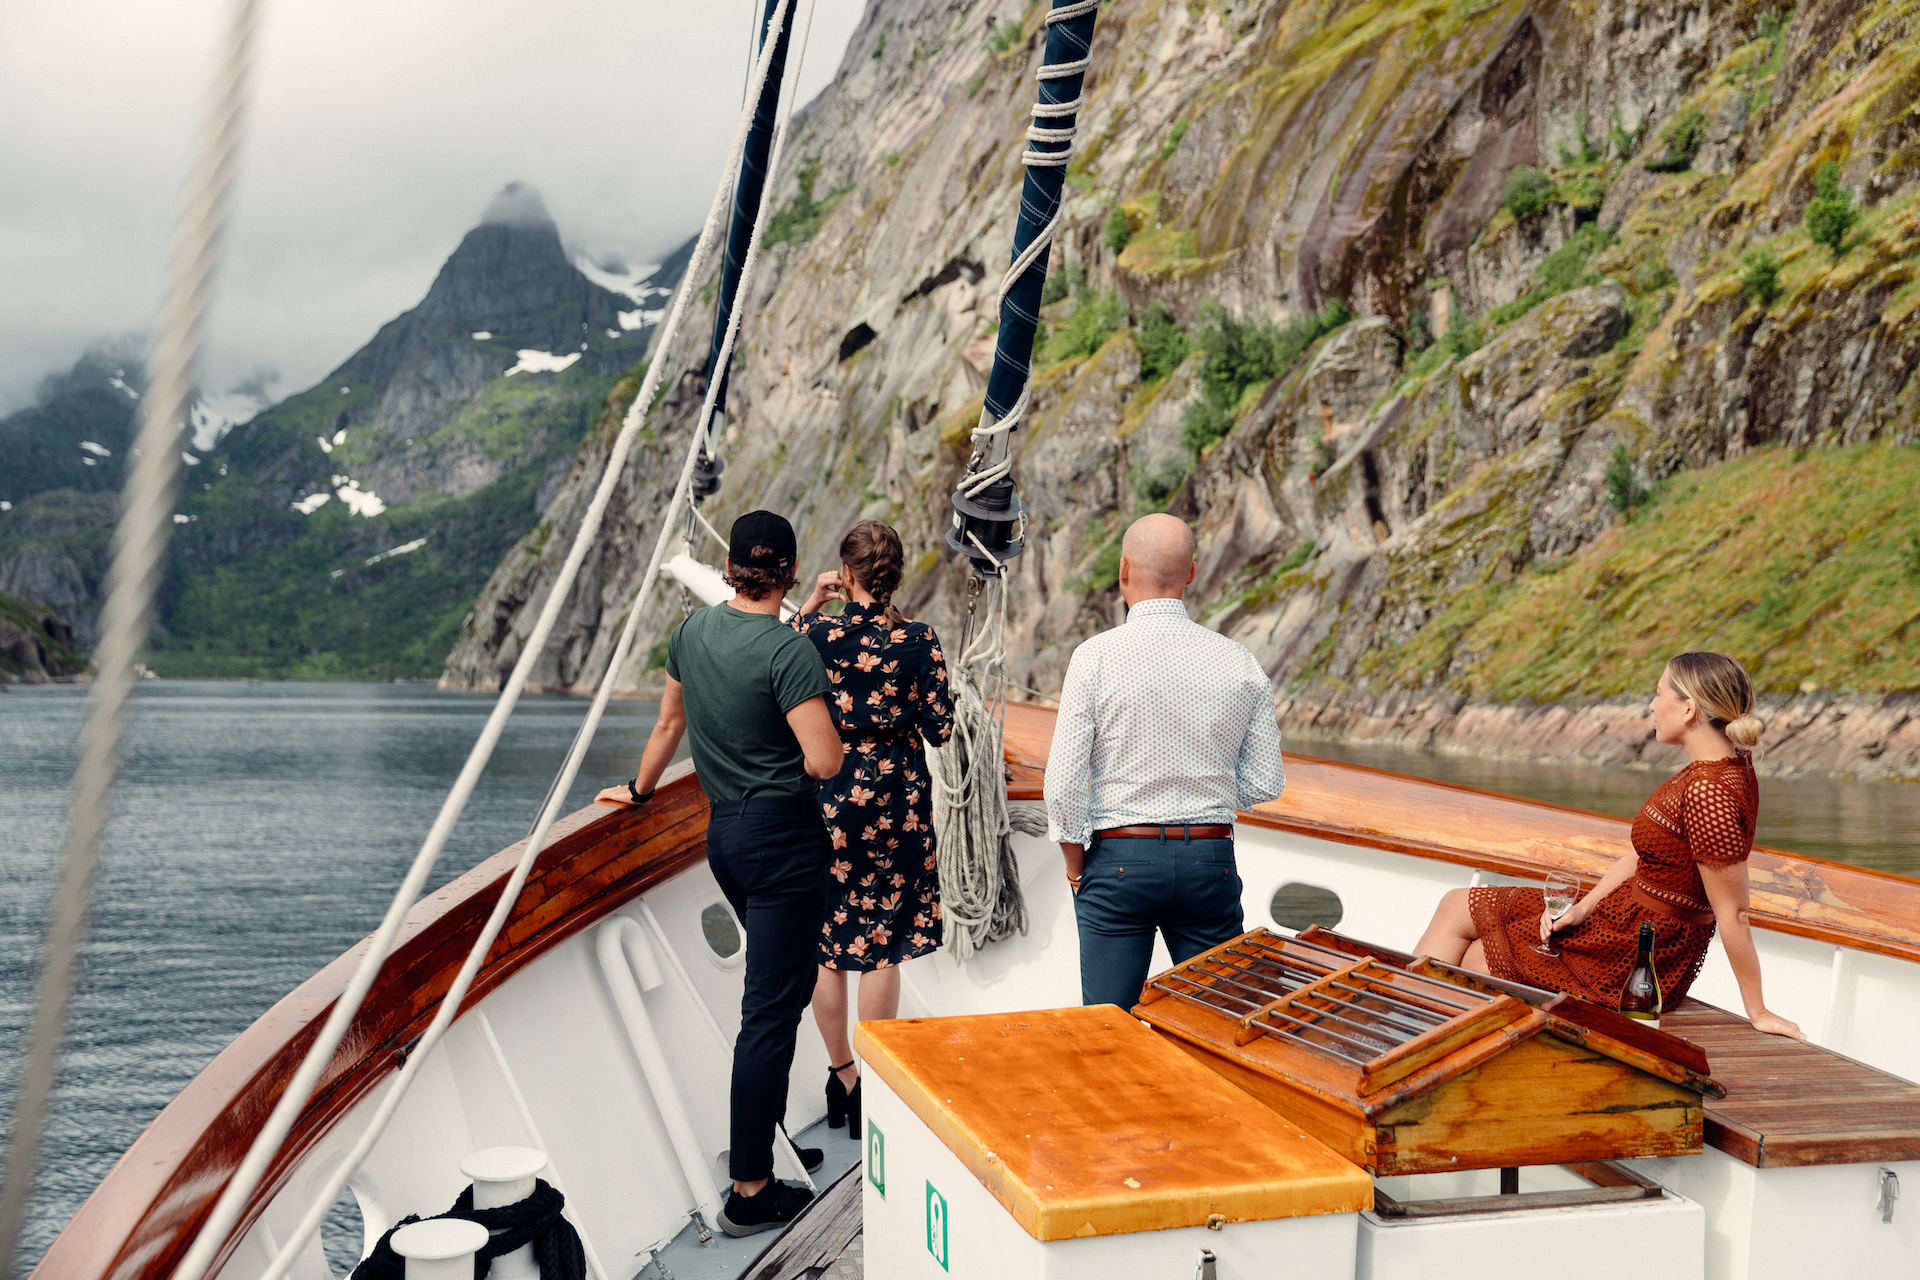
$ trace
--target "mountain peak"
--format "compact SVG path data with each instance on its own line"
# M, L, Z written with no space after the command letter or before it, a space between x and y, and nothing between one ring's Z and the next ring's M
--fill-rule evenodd
M531 228L553 225L553 220L536 188L525 182L515 181L507 184L491 201L482 217L481 224Z

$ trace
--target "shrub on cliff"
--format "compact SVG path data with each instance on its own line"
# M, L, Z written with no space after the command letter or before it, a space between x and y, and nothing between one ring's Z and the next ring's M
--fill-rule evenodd
M1663 156L1645 161L1643 167L1652 172L1681 172L1690 168L1706 137L1707 123L1704 112L1697 106L1689 106L1679 111L1660 131L1659 136L1668 149Z
M1059 273L1048 276L1044 283L1041 300L1042 306L1049 306L1064 300L1069 296L1080 296L1086 289L1086 276L1084 267L1075 262L1068 262Z
M1185 360L1190 352L1191 344L1186 331L1177 323L1164 305L1157 301L1149 304L1143 313L1135 340L1141 355L1141 375L1143 381L1150 382L1168 375Z
M1132 238L1132 232L1127 213L1117 204L1108 212L1103 231L1103 242L1109 251L1117 256L1123 251Z
M1502 198L1502 205L1515 220L1523 220L1546 209L1554 197L1555 185L1551 176L1539 169L1523 166L1515 169L1509 174Z
M1763 310L1769 308L1784 290L1779 280L1781 262L1774 252L1765 248L1752 251L1745 256L1740 281L1743 291L1758 303Z
M1215 300L1202 305L1196 343L1207 355L1201 373L1203 396L1188 405L1183 422L1182 443L1197 456L1231 430L1235 411L1248 388L1286 373L1315 340L1351 321L1354 315L1342 300L1333 299L1318 313L1307 312L1294 316L1283 326L1267 320L1237 318Z
M1101 292L1083 291L1073 312L1047 341L1043 361L1050 363L1090 356L1099 350L1113 334L1127 325L1128 317L1127 308L1115 290Z
M820 158L816 155L804 158L796 174L797 193L789 202L770 217L763 232L763 245L769 248L782 243L804 244L813 238L827 213L831 211L851 187L838 188L822 200L816 200L814 190L820 167Z
M1635 473L1633 457L1625 445L1621 444L1616 447L1605 472L1605 482L1609 504L1623 515L1631 516L1633 509L1644 504L1650 496L1649 491L1639 483Z
M1826 246L1836 262L1845 250L1845 239L1859 219L1859 212L1853 203L1853 191L1839 185L1840 169L1835 161L1825 161L1817 169L1814 180L1815 197L1807 206L1804 217L1806 229L1815 243Z

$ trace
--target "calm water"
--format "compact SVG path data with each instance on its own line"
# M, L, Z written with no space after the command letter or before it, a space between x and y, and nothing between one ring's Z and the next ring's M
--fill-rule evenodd
M373 929L483 724L494 697L445 693L423 686L164 681L142 685L97 894L91 941L24 1254L29 1266L148 1122L226 1043L299 982ZM86 690L57 686L0 693L0 1091L7 1123ZM429 884L438 885L524 836L588 705L584 700L540 696L520 703ZM575 789L573 808L634 769L657 703L612 703Z
M494 700L412 686L167 682L143 685L97 898L93 935L25 1252L30 1265L143 1127L226 1043L296 984L372 930ZM18 1056L84 696L83 688L16 688L0 697L0 1094L10 1088ZM1920 875L1920 786L1763 780L1762 840L1779 847ZM555 696L522 702L432 881L437 885L523 836L587 704ZM1305 743L1302 751L1624 815L1635 811L1659 778L1647 772L1522 765ZM613 704L572 800L583 806L597 787L631 773L656 710L653 702ZM345 1231L328 1239L337 1266L347 1257Z
M1775 848L1920 877L1920 785L1783 778L1760 778L1761 807L1756 841ZM1313 742L1296 743L1299 752L1631 818L1668 773L1634 769L1522 763L1437 755L1388 748Z

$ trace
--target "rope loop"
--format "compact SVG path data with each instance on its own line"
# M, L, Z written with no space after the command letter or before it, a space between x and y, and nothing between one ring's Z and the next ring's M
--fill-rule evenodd
M515 1204L482 1210L473 1208L473 1186L465 1187L449 1210L432 1219L461 1219L487 1227L493 1238L474 1255L474 1280L486 1280L494 1259L531 1244L542 1280L583 1280L586 1270L584 1247L576 1228L561 1215L566 1197L542 1178L531 1195ZM382 1235L370 1253L354 1268L349 1280L405 1280L405 1261L392 1249L391 1238L397 1231L427 1219L410 1213Z

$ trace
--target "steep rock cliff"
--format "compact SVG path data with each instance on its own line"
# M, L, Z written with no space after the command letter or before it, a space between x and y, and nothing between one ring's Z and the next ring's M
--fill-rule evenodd
M1081 293L1048 309L1055 333L1084 332L1071 313L1116 290L1131 323L1083 348L1043 346L1015 463L1034 521L1013 579L1013 679L1042 690L1056 687L1075 643L1119 617L1111 570L1117 534L1138 511L1164 504L1198 528L1202 572L1193 611L1254 649L1273 674L1290 727L1362 723L1380 699L1536 697L1476 622L1491 606L1602 550L1650 495L1681 510L1661 480L1768 448L1881 443L1914 454L1916 160L1911 111L1920 85L1920 36L1908 7L1848 0L1809 3L1785 19L1758 6L1535 0L1411 4L1118 0L1103 9L1055 270L1085 273ZM965 607L964 570L939 550L949 491L977 415L1020 177L1017 160L1039 54L1037 6L922 0L870 7L834 82L803 114L774 194L819 227L775 246L754 291L731 391L727 485L710 510L717 523L756 505L793 515L808 568L828 566L840 531L856 513L891 519L910 543L905 608L950 631ZM634 591L699 398L706 330L695 321L660 358L674 374L536 679L553 688L597 680ZM514 656L566 548L618 418L616 405L585 443L543 524L496 571L447 662L446 684L492 686ZM1358 314L1282 368L1230 387L1218 432L1194 434L1192 407L1219 387L1200 350L1169 373L1143 367L1149 313L1160 307L1198 341L1221 312L1251 322ZM1827 160L1864 214L1838 256L1813 243L1801 222ZM1791 641L1742 652L1770 691L1792 692L1805 664ZM1865 575L1893 568L1898 530L1838 550ZM1836 680L1869 699L1920 679L1903 667ZM1625 694L1651 677L1623 666L1566 697ZM1920 608L1920 577L1894 575L1888 628ZM1762 301L1747 282L1754 254L1771 254L1779 297ZM669 591L645 625L658 638L682 607ZM1810 598L1785 610L1789 629L1824 607ZM1532 203L1511 193L1529 173L1544 190ZM641 681L648 657L638 653L621 683Z

